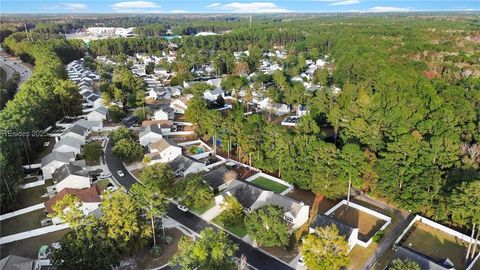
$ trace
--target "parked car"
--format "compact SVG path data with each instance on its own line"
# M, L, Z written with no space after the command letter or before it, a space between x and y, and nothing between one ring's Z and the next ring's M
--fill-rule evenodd
M116 172L118 173L117 174L121 177L125 176L124 175L124 173L120 170Z
M113 176L109 173L101 173L98 177L98 179L104 179L112 177Z
M41 225L44 226L52 225L53 224L52 219L48 218L41 220Z
M38 259L43 260L48 258L51 254L51 250L49 246L47 245L42 245L39 250L38 253Z
M187 212L189 210L188 207L185 206L180 204L177 206L178 209L184 212Z

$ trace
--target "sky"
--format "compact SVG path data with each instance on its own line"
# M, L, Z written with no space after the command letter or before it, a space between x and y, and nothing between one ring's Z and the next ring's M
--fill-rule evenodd
M318 13L337 12L397 12L420 11L480 11L480 0L395 0L290 0L253 1L239 0L213 0L209 1L201 0L144 0L140 1L128 0L124 1L118 0L74 0L70 1L52 0L0 0L0 13L77 13L81 14L96 13L246 13L253 14L257 13L314 12Z

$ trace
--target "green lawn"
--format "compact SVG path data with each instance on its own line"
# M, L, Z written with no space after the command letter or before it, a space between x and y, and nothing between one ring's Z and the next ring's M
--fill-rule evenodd
M95 183L98 187L100 191L102 191L106 189L108 185L109 183L110 185L110 180L108 179L104 179L100 180Z
M264 177L259 177L250 182L264 189L272 191L276 193L280 193L287 189L288 187L284 185L278 183L268 179Z
M213 198L208 204L203 207L198 208L194 208L190 210L198 215L200 215L207 211L209 209L213 207L214 205L215 207L215 201Z
M19 190L16 201L15 202L15 206L13 210L11 211L17 210L45 202L47 199L46 197L42 198L41 197L42 195L46 193L46 187L47 186L43 185L42 186L32 187L33 188L23 189Z
M212 220L212 222L222 227L233 234L241 238L248 234L244 223L242 218L242 221L229 226L224 226L218 219L219 216L218 216Z
M4 220L0 222L0 233L1 237L14 234L30 230L36 229L41 227L41 220L47 217L43 208L39 210L34 211Z

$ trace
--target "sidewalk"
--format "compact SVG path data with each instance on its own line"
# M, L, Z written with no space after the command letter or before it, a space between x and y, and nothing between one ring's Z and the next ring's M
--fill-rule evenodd
M44 207L44 203L39 203L41 204L38 204L28 207L12 212L1 215L0 216L0 221L1 221L14 217L31 212L36 210L43 209Z
M61 230L69 228L68 224L62 224L60 225L53 225L49 226L24 232L3 237L0 238L0 245L1 245L25 239L42 235Z

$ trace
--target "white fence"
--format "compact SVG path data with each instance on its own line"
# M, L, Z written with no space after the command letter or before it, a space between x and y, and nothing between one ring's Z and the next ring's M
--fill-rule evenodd
M39 186L45 185L45 180L41 180L33 182L32 182L22 185L19 186L19 188L24 189L26 189Z
M274 182L278 183L287 187L288 188L279 194L284 195L291 191L294 187L289 183L285 181L267 174L262 172L250 176L244 181L251 182L260 177L262 177L270 180Z
M175 136L186 135L190 135L195 134L194 131L178 131L174 132L167 132L163 133L163 135L168 136Z
M17 241L46 234L69 228L68 224L63 224L59 225L53 225L28 231L16 234L3 237L0 238L0 245L1 245Z
M385 221L386 222L379 230L379 231L383 231L387 226L391 224L391 218L387 216L375 211L368 208L352 202L349 202L349 207L351 207L360 211L364 212L377 218ZM347 200L343 200L326 212L325 213L326 216L328 216L334 212L339 208L347 204ZM357 239L356 244L357 244L363 247L367 247L371 244L372 240L372 236L367 242L365 242L359 239Z
M2 221L16 216L31 212L44 208L44 204L43 203L39 203L41 204L38 204L28 207L15 211L0 215L0 221Z

